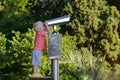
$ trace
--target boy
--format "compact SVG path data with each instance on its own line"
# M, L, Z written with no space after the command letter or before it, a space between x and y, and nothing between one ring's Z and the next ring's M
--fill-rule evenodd
M41 77L41 76L38 71L39 67L41 63L42 55L42 51L47 49L46 38L45 34L46 35L48 33L50 33L50 31L48 27L48 23L46 20L43 24L41 21L36 21L38 22L34 23L33 27L36 33L35 38L34 44L34 48L32 52L32 58L33 72L33 77Z

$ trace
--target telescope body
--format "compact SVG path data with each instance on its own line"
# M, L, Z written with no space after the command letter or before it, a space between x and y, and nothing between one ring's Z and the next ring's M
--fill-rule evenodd
M65 15L67 16L64 16L56 18L49 20L48 21L48 25L51 26L58 25L62 25L68 22L69 20L70 22L70 15Z

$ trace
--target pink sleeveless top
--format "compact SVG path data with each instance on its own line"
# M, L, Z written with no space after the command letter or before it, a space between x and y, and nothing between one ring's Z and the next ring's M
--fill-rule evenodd
M42 29L39 30L41 31L36 32L34 44L34 50L46 50L47 48L46 40L45 31Z

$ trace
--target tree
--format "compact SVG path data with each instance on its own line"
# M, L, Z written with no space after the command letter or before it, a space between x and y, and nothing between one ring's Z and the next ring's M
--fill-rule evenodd
M32 13L35 19L37 20L41 20L42 21L54 18L58 17L64 14L62 14L63 10L63 9L65 5L69 0L62 0L64 1L56 0L29 0L29 5L28 3L27 8L29 8L31 13Z
M120 40L119 35L117 31L118 29L118 25L120 22L120 14L116 7L114 6L110 6L108 5L106 0L73 0L67 4L65 8L65 12L71 14L71 20L70 24L69 24L74 31L73 32L77 37L77 45L79 48L84 47L88 47L92 46L93 50L94 57L96 55L106 55L106 59L113 67L114 63L118 63L117 58L118 60L118 55L120 55Z
M120 6L119 3L120 5L120 0L114 0L116 1L111 0L107 0L110 5L116 6L119 11L120 11Z
M33 19L32 15L26 7L27 3L28 5L28 0L21 0L23 1L19 0L14 0L16 1L10 0L1 0L0 3L0 32L4 33L4 35L5 33L7 38L11 38L12 36L11 32L12 30L19 31L23 33L27 31L28 29L28 27L32 27L33 21L34 23L34 17Z
M38 0L13 0L15 1L11 0L1 0L0 3L0 30L1 32L6 34L7 38L12 38L10 37L14 34L11 34L11 32L12 30L19 31L23 33L27 31L29 27L30 28L31 28L33 23L36 21L40 20L42 21L58 17L62 15L63 10L64 6L69 0L60 1L56 0L42 0L44 1Z

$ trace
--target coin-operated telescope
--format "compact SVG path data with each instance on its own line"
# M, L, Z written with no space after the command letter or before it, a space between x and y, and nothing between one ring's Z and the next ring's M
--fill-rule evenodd
M60 60L61 56L61 35L60 34L56 32L56 25L61 25L65 24L70 21L70 15L65 15L67 16L64 16L56 18L49 20L48 21L48 25L50 26L54 26L54 29L52 34L49 34L48 39L48 56L50 60L51 58L52 66L52 76L53 80L59 80L59 65L58 61Z

